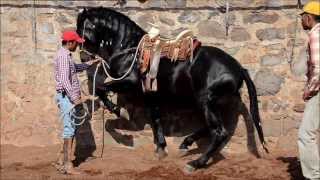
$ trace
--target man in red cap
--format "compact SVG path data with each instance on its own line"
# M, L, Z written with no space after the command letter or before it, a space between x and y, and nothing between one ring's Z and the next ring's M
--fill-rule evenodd
M62 35L62 47L58 51L56 57L54 61L54 73L56 84L56 92L57 90L56 101L58 106L60 110L60 117L62 117L63 123L63 132L62 134L64 142L63 143L63 147L59 154L58 161L54 164L58 170L66 174L80 174L80 171L74 169L71 159L72 153L72 144L75 133L75 129L74 120L69 111L73 107L82 103L81 101L80 84L76 73L84 70L88 68L98 60L92 60L82 64L76 64L73 59L71 52L74 52L77 48L78 44L85 42L75 31L65 31Z

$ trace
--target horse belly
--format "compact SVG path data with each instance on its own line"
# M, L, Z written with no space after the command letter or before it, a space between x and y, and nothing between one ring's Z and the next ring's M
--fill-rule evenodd
M159 91L161 94L165 94L174 96L185 97L191 97L193 96L191 84L191 80L189 76L184 73L181 73L177 76L169 78L159 79Z

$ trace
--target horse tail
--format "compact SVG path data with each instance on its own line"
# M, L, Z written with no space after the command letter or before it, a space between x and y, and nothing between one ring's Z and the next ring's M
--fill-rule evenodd
M264 149L267 153L269 152L266 146L266 142L265 142L262 128L261 123L258 107L258 103L256 89L254 84L250 77L248 72L247 69L242 68L241 73L245 82L247 86L250 100L250 111L251 117L253 121L258 133L259 139Z

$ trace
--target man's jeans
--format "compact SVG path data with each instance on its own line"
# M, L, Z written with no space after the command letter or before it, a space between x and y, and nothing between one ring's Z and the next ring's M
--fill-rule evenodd
M306 104L303 119L300 126L298 137L299 135L298 144L301 164L302 170L304 177L313 180L320 180L320 165L319 150L320 148L318 143L317 145L317 139L319 138L320 118L320 102L319 104L320 98L320 93L310 99Z
M71 122L74 120L69 112L68 112L73 105L70 101L69 98L61 93L57 93L56 98L56 102L60 110L60 115L59 117L62 121L63 119L63 132L62 134L63 138L71 138L74 136L75 132L75 125Z

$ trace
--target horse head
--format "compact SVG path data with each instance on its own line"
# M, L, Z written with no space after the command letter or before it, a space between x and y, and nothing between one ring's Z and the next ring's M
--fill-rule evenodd
M123 50L137 46L140 39L145 33L137 24L132 21L126 16L113 10L101 7L95 8L85 9L78 14L77 23L77 30L78 34L82 36L86 40L81 46L82 52L80 55L82 61L87 61L89 55L98 55L106 60L115 53Z

